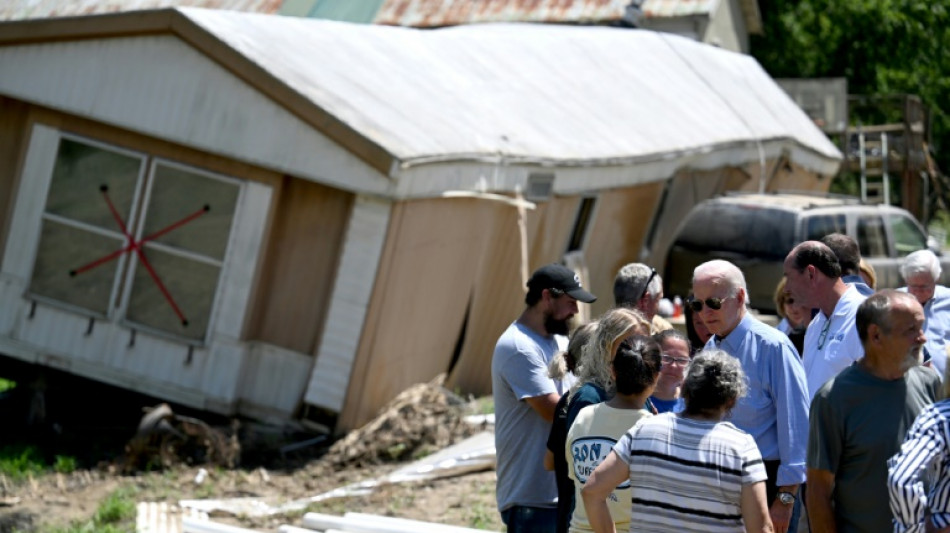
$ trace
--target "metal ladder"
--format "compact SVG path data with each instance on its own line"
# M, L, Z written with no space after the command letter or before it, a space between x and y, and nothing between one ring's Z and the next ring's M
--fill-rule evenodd
M886 132L880 132L877 139L869 139L864 131L859 131L858 136L860 171L861 199L864 203L890 204L890 190L888 166L888 136ZM881 176L881 180L869 181L868 178ZM871 167L868 162L880 162L880 166L875 165ZM870 149L872 156L867 155Z

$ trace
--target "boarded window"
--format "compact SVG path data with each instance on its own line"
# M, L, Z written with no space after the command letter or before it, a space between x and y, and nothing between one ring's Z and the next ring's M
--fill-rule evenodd
M121 320L143 329L200 343L206 339L241 190L239 182L175 164L85 141L63 137L60 142L42 220L42 230L29 291L32 297L100 317Z

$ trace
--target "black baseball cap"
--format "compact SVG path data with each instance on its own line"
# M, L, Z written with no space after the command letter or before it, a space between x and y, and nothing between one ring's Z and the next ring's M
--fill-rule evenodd
M532 275L527 284L529 291L535 291L539 292L544 289L557 289L582 302L589 303L596 301L597 297L582 288L579 277L574 271L560 264L552 263L536 270Z

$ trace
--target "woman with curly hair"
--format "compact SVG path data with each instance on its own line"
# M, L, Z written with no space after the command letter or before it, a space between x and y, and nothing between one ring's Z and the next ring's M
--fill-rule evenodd
M594 471L582 491L583 502L593 530L599 533L615 531L607 503L608 496L620 483L629 482L631 489L631 523L636 530L651 531L693 530L708 533L773 532L766 497L766 471L754 438L722 419L747 390L745 375L738 360L721 350L710 349L700 352L689 365L682 389L685 405L683 413L666 413L641 420L622 437L610 454Z

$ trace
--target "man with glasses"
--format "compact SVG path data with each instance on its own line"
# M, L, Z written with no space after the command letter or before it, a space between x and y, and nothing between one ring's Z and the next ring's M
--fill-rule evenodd
M786 258L783 267L786 280L785 292L798 303L819 311L811 321L806 331L802 355L808 389L808 397L810 401L823 384L862 357L864 353L855 324L857 309L866 298L853 286L849 286L843 279L838 257L831 248L819 241L806 241L793 248Z
M924 347L923 359L933 367L942 379L946 373L947 349L950 345L950 288L937 284L942 271L938 257L931 251L926 249L913 252L906 257L900 267L901 274L907 285L900 289L913 295L923 307L925 315L925 333L927 341Z
M799 485L805 481L805 463L808 432L808 399L804 372L795 348L787 337L776 329L754 318L746 309L747 297L745 279L740 269L728 261L714 260L698 265L693 274L693 298L687 303L714 335L707 344L707 348L718 347L739 360L748 380L748 393L738 401L726 419L753 437L763 458L768 476L767 498L775 533L796 532L801 506L798 491Z
M582 288L579 277L567 267L551 263L535 271L527 283L526 307L520 317L509 326L497 342L492 359L491 374L496 421L495 438L497 465L496 497L499 511L509 533L555 532L557 521L557 489L554 473L544 469L543 462L548 437L558 400L571 384L552 380L548 375L548 366L555 353L566 348L570 320L578 311L578 302L593 303L597 298Z
M651 321L651 335L662 331L674 329L672 325L657 313L659 302L663 298L662 279L654 268L641 263L629 263L619 270L614 281L614 291L615 307L620 307L639 310Z

